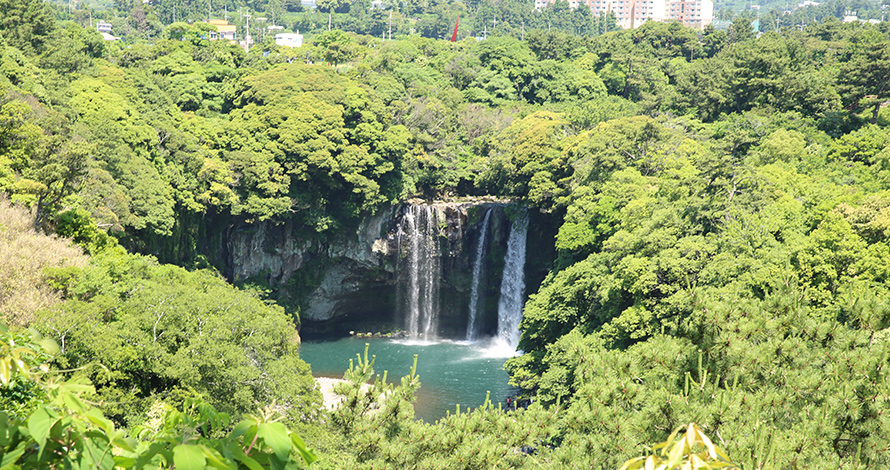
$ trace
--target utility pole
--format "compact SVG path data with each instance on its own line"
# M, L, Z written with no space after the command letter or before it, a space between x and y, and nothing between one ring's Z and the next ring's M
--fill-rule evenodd
M249 13L249 8L247 11L243 16L246 20L245 29L246 29L245 44L245 49L249 51L251 40L251 38L249 30L249 21L251 17Z
M208 23L212 18L212 0L208 0Z
M522 21L521 34L521 40L524 41L524 20Z
M332 27L332 15L329 11L329 18L328 31L331 31Z
M392 10L390 10L389 20L388 33L388 38L391 42L392 38Z
M224 18L227 23L228 23L228 18L227 5L225 5L224 8Z

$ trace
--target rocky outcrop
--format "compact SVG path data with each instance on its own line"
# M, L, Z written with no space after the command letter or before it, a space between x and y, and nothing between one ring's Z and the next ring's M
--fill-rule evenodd
M253 224L244 223L230 226L224 239L227 269L227 275L234 283L262 275L270 285L279 285L287 281L298 270L303 267L304 262L318 252L317 247L294 236L293 224L274 224L270 222L261 222Z
M492 210L487 245L486 266L488 274L480 287L480 310L483 314L483 329L492 329L496 323L497 299L510 224L506 202L489 200L460 202L432 202L416 201L388 207L364 219L355 231L330 239L309 241L294 224L265 222L231 224L222 236L222 254L226 275L234 281L260 279L278 291L279 297L293 298L300 306L300 315L303 326L348 330L372 323L379 332L381 324L393 329L400 328L406 300L404 264L410 248L405 243L404 220L411 204L422 204L438 212L441 277L438 292L441 336L460 337L465 331L472 277L472 257L480 237L481 223L487 210ZM550 267L553 230L530 231L529 248L539 252L528 258L548 261L528 266L529 289L535 289Z

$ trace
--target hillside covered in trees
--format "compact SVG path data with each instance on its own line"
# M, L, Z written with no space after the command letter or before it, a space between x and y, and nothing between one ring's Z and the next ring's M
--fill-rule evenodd
M297 50L264 42L247 51L225 41L206 41L198 24L160 25L150 39L111 43L41 1L0 1L0 192L0 309L5 325L0 381L2 463L37 468L76 458L99 466L205 468L296 467L319 457L312 468L614 468L693 421L743 468L880 468L890 465L890 384L886 376L890 338L890 78L889 24L840 23L832 18L810 26L757 35L745 27L700 32L657 22L630 31L518 29L452 43L402 31L393 41L334 29L318 33ZM505 412L494 403L431 423L414 420L410 403L420 383L413 374L396 384L376 380L370 358L357 361L347 373L344 405L334 412L323 411L307 365L297 355L300 303L267 285L227 283L206 244L226 222L292 222L306 241L353 231L361 219L384 205L410 198L481 196L506 197L559 220L552 270L525 306L519 355L506 365L531 407ZM40 351L43 337L59 346L52 358ZM79 450L63 456L63 437Z

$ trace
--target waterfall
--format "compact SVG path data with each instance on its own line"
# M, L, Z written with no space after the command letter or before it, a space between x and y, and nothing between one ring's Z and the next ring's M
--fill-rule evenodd
M486 236L489 227L490 215L492 210L490 207L486 212L483 220L475 253L473 268L473 274L471 288L469 308L469 317L466 337L467 341L473 341L477 339L479 326L478 319L479 288L483 271L483 260Z
M518 345L520 333L519 326L522 316L523 301L525 286L524 272L528 223L528 214L524 212L513 222L508 240L507 251L501 285L500 297L498 307L498 340L515 350Z
M405 213L402 234L406 239L409 249L407 270L408 280L406 305L407 311L403 317L407 317L407 333L411 338L429 340L436 336L437 328L437 316L439 308L439 286L441 274L439 235L439 211L433 206L410 205Z

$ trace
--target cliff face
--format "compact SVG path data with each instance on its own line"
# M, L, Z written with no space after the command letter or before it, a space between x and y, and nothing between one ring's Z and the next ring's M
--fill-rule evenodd
M474 259L486 212L491 211L484 254L485 274L479 285L479 302L484 334L496 326L497 304L503 260L510 229L509 208L500 202L466 202L462 203L428 203L391 206L365 218L354 232L331 239L310 242L299 236L299 229L292 224L267 222L231 224L222 234L218 257L225 266L224 272L234 282L250 279L261 279L276 290L279 298L291 299L300 305L300 317L304 328L332 330L406 328L404 317L410 301L412 287L408 267L412 259L411 226L412 208L422 207L437 223L426 236L438 252L437 269L436 300L439 318L439 336L461 337L466 328ZM525 269L529 292L533 292L546 274L552 259L554 226L545 214L532 214L532 228L529 232L529 262Z

